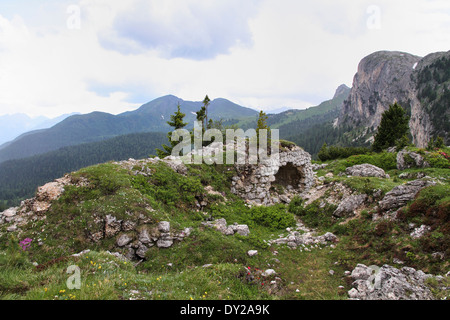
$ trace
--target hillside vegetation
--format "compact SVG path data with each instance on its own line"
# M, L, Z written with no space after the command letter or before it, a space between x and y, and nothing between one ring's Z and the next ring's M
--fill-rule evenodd
M161 133L141 133L121 136L103 141L96 142L61 148L61 149L27 158L7 161L0 164L0 211L19 204L21 200L32 197L37 187L62 176L66 173L80 169L87 166L114 160L118 161L130 158L143 158L155 153L156 148L167 141L165 134Z
M233 165L188 165L184 173L162 161L111 162L85 168L70 174L71 185L67 185L61 195L54 199L45 214L37 214L20 222L19 230L13 231L5 219L0 226L0 299L33 299L66 300L91 299L174 299L191 300L229 299L236 300L263 299L348 299L348 291L353 287L349 273L357 264L406 266L437 275L445 275L449 268L450 169L443 165L397 170L393 156L382 153L359 155L317 163L317 184L304 198L296 197L288 204L256 207L248 204L230 192L232 178L236 173ZM132 224L136 222L151 230L161 227L161 222L170 222L170 231L180 235L171 247L152 246L145 253L145 257L138 260L126 260L127 249L117 249L113 222L119 220ZM399 212L396 220L374 218L381 213L378 202L392 189L420 176L428 176L437 184L424 189ZM353 217L339 217L334 214L345 196L366 194L369 199ZM274 241L289 236L295 231L301 237L315 237L331 231L338 239L329 243L314 242L294 247ZM349 176L345 169L359 163L375 163L386 170L387 178ZM228 225L248 226L249 234L226 235L210 224L224 218ZM81 279L80 289L69 289L66 284L68 267L74 265L79 268ZM443 288L449 285L447 277L438 283L433 278L427 283L438 300L449 295ZM442 154L449 154L448 148L427 153L416 149L431 158L439 156L439 164L448 161ZM411 230L422 225L429 227L429 232L419 238L411 237ZM124 233L132 238L137 228ZM104 231L105 225L101 221L109 221L109 231ZM250 250L257 250L257 255L249 255Z

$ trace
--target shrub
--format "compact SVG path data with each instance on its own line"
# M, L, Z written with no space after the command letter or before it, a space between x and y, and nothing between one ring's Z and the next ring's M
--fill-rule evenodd
M351 156L344 162L347 167L349 167L366 163L376 166L385 170L391 170L396 169L397 165L396 153L381 152L383 153L377 153L373 154L359 155Z
M336 210L337 206L329 203L322 204L320 200L317 200L310 204L306 206L304 206L303 200L299 198L294 198L289 205L288 210L292 213L300 217L304 223L310 227L320 228L327 229L331 227L336 223L336 219L332 215L335 210Z
M450 168L450 156L444 152L432 152L425 155L425 160L429 163L431 167L435 168L439 168L446 169Z
M141 175L138 175L132 179L132 185L142 193L147 195L158 201L159 201L170 207L184 208L186 207L193 206L197 197L201 196L204 192L203 187L198 177L184 176L177 173L166 165L164 164L160 164L153 174L148 178Z
M366 154L370 153L370 149L363 147L346 147L330 146L329 148L325 142L318 154L318 158L322 161L334 160L339 159L348 158L349 156L356 155Z
M286 229L284 228L295 226L295 218L291 213L287 211L285 206L280 204L281 205L277 205L269 207L256 207L251 209L250 214L250 219L255 222L261 225L269 228L273 230Z

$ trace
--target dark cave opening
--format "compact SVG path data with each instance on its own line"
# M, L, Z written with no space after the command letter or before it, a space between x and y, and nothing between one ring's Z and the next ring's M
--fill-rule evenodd
M299 167L294 166L292 163L289 163L285 166L280 167L276 175L275 176L275 180L274 184L277 184L282 186L286 188L286 187L290 185L291 186L295 189L298 189L300 184L301 184L303 177Z

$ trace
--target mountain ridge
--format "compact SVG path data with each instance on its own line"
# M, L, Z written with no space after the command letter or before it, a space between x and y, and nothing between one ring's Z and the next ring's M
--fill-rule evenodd
M130 111L115 115L104 112L95 111L84 115L76 115L69 117L50 128L26 134L5 145L0 150L0 163L4 161L23 158L52 151L62 147L103 140L126 134L145 132L168 132L171 128L166 122L175 111L178 103L180 103L182 112L186 113L185 119L191 126L196 117L193 113L200 109L202 102L185 101L172 95L168 95L149 102L134 111ZM221 98L211 101L209 109L209 117L217 120L238 115L243 117L257 115L257 111L252 109L240 106L228 100Z

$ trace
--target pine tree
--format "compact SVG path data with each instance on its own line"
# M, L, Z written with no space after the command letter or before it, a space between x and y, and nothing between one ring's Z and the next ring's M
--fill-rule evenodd
M269 130L267 123L268 116L261 110L259 114L259 117L257 121L257 126L256 131L258 139L259 141L259 130L260 130L264 129Z
M208 122L208 107L210 103L210 99L209 99L208 95L206 95L203 101L203 105L205 110L205 125L206 125L210 124Z
M197 118L196 118L198 122L199 122L202 124L203 132L205 131L208 124L208 122L207 109L210 103L210 99L209 98L207 94L203 101L203 104L201 108L197 113L196 111Z
M169 116L171 120L166 123L170 125L170 126L174 128L174 130L185 128L184 127L188 124L182 121L184 120L185 114L181 112L180 107L178 103L177 110L173 115ZM169 140L170 146L164 145L162 145L162 146L164 150L156 149L158 157L163 158L164 158L171 155L172 151L172 149L180 142L176 141L172 141L172 132L169 132L167 136Z
M397 142L401 139L408 135L409 131L409 117L407 116L405 111L399 104L395 103L394 105L390 105L388 110L383 113L380 125L378 128L377 134L375 135L375 139L372 147L374 151L379 152L387 148L391 147L396 146Z

